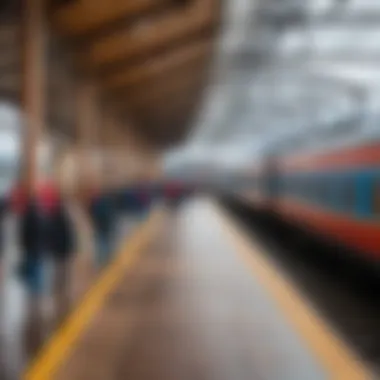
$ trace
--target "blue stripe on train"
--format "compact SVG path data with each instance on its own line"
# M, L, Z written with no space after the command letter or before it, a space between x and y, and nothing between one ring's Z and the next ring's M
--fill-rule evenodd
M309 203L314 204L325 209L333 210L340 213L351 214L356 218L363 219L374 219L376 215L373 205L375 187L378 186L380 191L380 167L372 167L370 168L359 168L325 172L323 171L292 173L287 174L280 177L280 193L288 193L296 198L301 198ZM284 183L295 183L300 180L303 184L308 183L312 185L328 185L327 190L322 197L311 194L302 194L302 189L291 192L285 190ZM344 199L350 186L353 191L354 197L351 204Z

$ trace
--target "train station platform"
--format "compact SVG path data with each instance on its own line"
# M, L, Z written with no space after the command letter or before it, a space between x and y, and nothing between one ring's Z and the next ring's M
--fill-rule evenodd
M65 322L67 317L81 302L84 296L96 281L99 275L99 270L95 267L93 254L94 250L91 228L83 213L72 209L75 228L79 231L77 249L67 269L67 292L55 292L55 267L49 256L44 263L44 294L38 299L32 299L19 275L18 270L21 259L21 254L17 240L17 218L13 215L7 215L4 220L3 227L2 257L0 263L0 380L17 380L22 378L23 369L27 366L61 324ZM141 223L141 218L129 215L119 219L117 235L121 241L127 239Z
M212 200L202 198L189 201L177 210L169 210L162 207L154 211L149 219L121 246L119 255L98 279L78 307L31 364L24 377L29 380L85 380L216 379L220 380L267 379L273 380L372 379L371 375L324 321L318 315L287 278L262 254L262 248L247 236L241 226Z

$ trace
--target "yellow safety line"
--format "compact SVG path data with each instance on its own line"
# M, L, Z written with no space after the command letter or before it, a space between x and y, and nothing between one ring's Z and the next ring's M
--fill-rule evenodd
M264 257L259 246L250 240L244 232L244 228L234 221L214 203L213 210L217 215L223 228L229 235L238 253L255 276L271 294L286 316L302 336L328 373L330 380L358 380L371 379L375 378L371 373L353 352L343 342L328 324L322 318L307 300L297 290L296 285L269 259Z
M67 357L81 334L85 331L93 317L101 307L106 297L118 283L121 279L123 275L135 262L141 253L143 249L156 229L160 225L160 221L164 214L161 210L156 210L144 224L128 239L121 249L120 255L114 260L87 294L84 299L62 327L52 338L33 363L26 371L23 377L24 380L51 380L61 364Z

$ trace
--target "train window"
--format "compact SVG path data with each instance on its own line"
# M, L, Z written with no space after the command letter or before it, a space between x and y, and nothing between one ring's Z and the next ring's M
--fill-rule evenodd
M298 182L297 178L293 177L291 180L291 194L292 196L296 196L297 194L297 185L298 187L297 182Z
M308 178L307 181L307 183L305 195L305 200L312 201L313 197L313 184L312 179Z
M326 182L326 203L329 208L333 208L336 206L335 201L335 181L331 178L329 178Z
M303 196L304 200L307 200L309 198L310 194L310 180L309 178L305 178L304 180L303 191Z
M331 179L331 177L326 177L324 180L323 194L323 198L322 200L325 207L329 208L333 205L334 199L333 183Z
M314 203L318 202L319 198L320 190L320 179L314 176L312 184L313 188L312 195L312 199Z
M303 178L298 178L297 183L297 197L302 197L303 191L303 185L304 183Z
M325 202L326 189L325 184L325 182L322 177L321 179L320 177L319 182L318 189L318 193L317 198L318 196L318 201L320 204L324 204Z
M306 199L311 202L313 201L314 197L314 181L312 177L310 178L308 178L307 185L308 183L307 187L308 191L307 189Z
M308 182L307 178L302 178L301 186L300 191L300 195L303 200L305 200L307 198L308 188Z
M302 184L302 179L298 177L295 180L295 196L297 197L301 196L300 195Z
M298 197L302 197L303 195L303 190L304 182L303 178L298 178L297 183L297 195Z
M289 196L290 194L290 196L294 194L292 194L293 192L293 181L291 177L289 177L287 181L287 191Z
M293 180L293 195L296 197L300 196L299 195L300 179L297 177L296 176Z
M321 197L321 182L320 178L318 178L314 177L312 181L312 198L311 196L312 201L316 203L320 201Z
M293 178L290 178L289 181L290 191L290 195L294 196L296 192L296 180L293 176Z
M321 189L320 183L320 179L316 178L315 179L313 182L314 182L313 191L313 202L318 202L320 198L320 187Z
M290 181L289 176L287 179L286 177L285 184L285 191L287 196L289 196L291 194Z
M304 199L306 187L306 183L305 178L301 178L300 181L299 185L299 189L298 194L301 199Z
M328 195L329 197L328 191L329 189L328 182L325 177L320 177L319 182L319 189L318 200L321 205L326 206L328 203Z
M380 179L378 179L374 181L373 192L373 210L374 214L376 217L380 217Z
M313 200L314 188L314 182L313 177L312 177L308 179L308 189L307 198L310 202L311 201Z
M309 190L308 199L310 202L314 202L315 200L316 186L316 182L314 177L313 177L309 179Z
M325 206L328 205L329 199L329 183L325 178L321 177L319 180L318 195L318 201L321 205Z
M289 182L287 177L286 176L283 180L283 192L285 196L288 196L289 194Z
M277 183L278 193L280 194L282 192L283 188L283 180L281 178L277 178Z
M342 183L342 192L343 198L341 203L344 210L349 212L355 209L356 203L356 186L355 179L353 178L349 178L351 179L348 179Z

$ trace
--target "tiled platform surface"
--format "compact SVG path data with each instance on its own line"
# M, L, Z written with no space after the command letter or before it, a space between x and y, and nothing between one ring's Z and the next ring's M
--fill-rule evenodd
M95 280L96 274L93 268L92 246L89 231L80 215L75 214L75 219L79 234L80 243L78 249L79 253L75 254L70 270L70 297L69 304L63 307L61 300L54 299L53 295L48 293L42 299L43 313L37 317L30 311L30 303L24 288L17 277L16 270L20 254L17 249L16 238L16 221L14 217L8 217L5 222L3 254L0 267L0 380L21 380L23 370L34 357L48 337L52 334L70 309L78 303L85 292ZM120 228L126 237L135 227L138 222L133 218L123 218ZM52 270L47 269L48 273L52 274Z
M276 380L319 380L328 378L320 364L313 356L295 329L290 326L274 302L246 267L224 232L219 219L208 202L204 200L194 200L172 215L160 231L160 238L143 251L138 261L109 296L101 310L95 316L54 378L58 380L120 380L124 379L145 380L184 380L188 379L243 380L261 379Z

